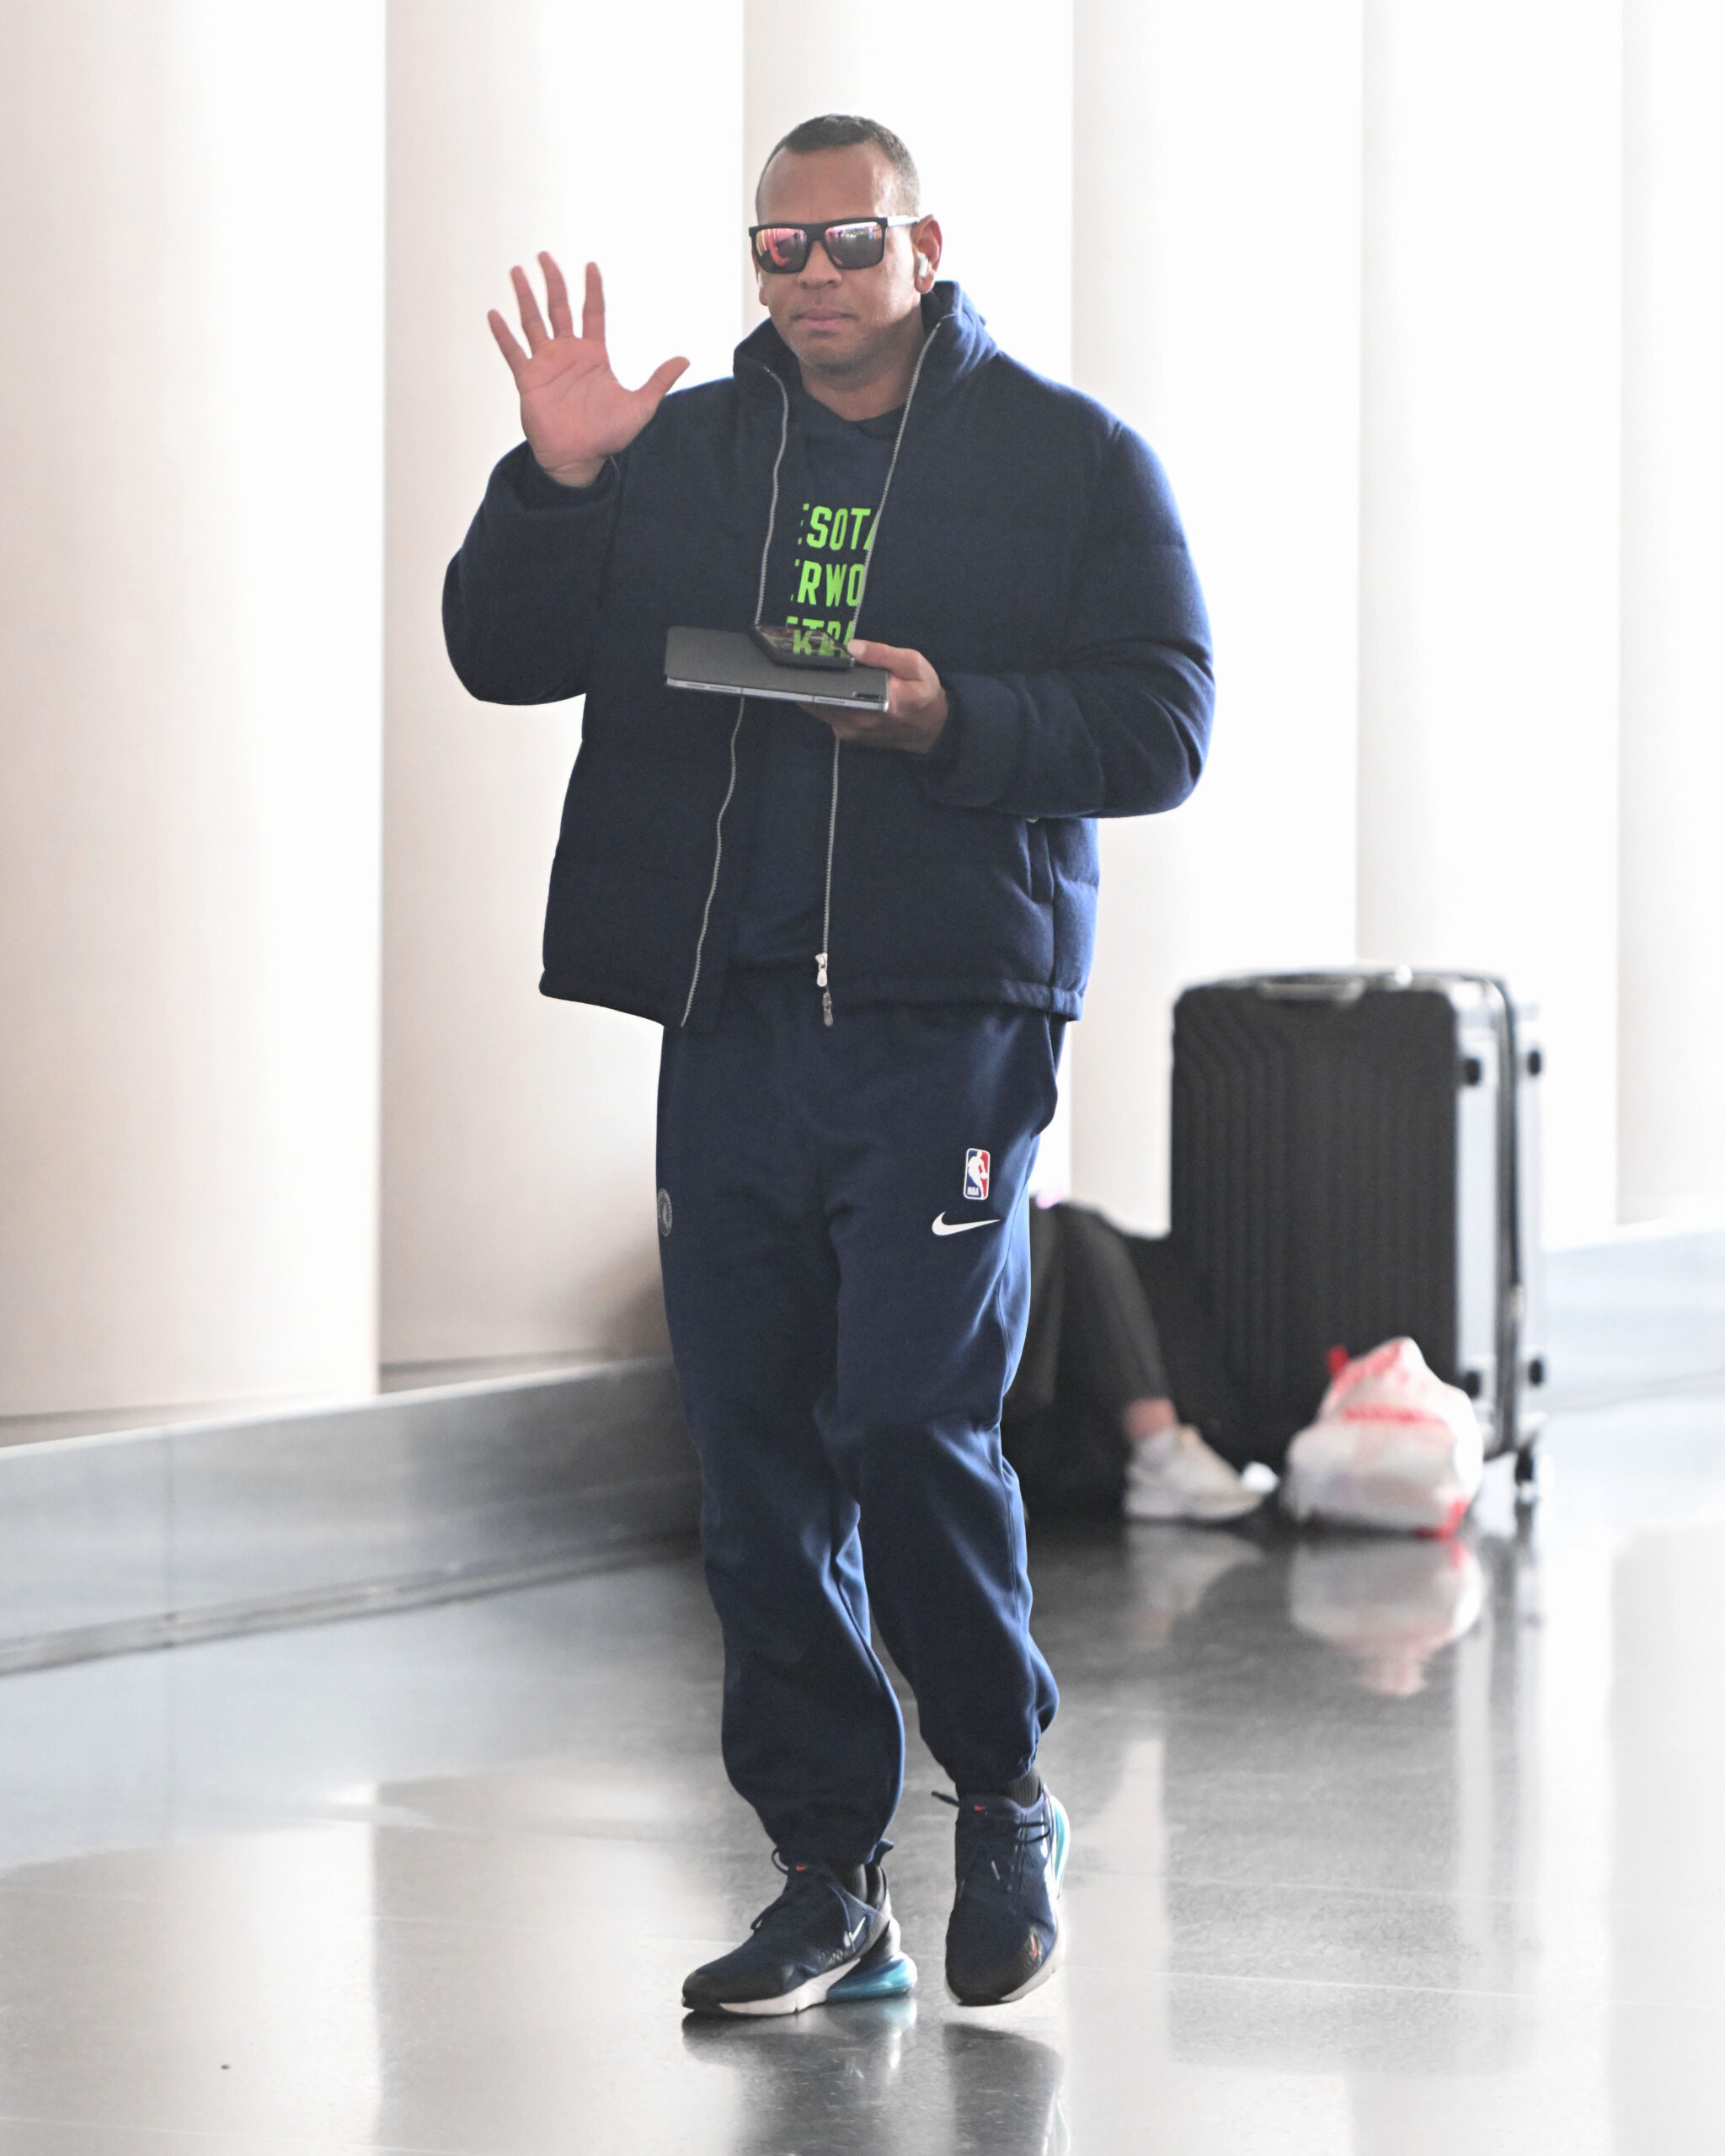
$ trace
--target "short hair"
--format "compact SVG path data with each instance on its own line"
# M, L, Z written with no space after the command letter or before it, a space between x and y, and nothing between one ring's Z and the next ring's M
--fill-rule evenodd
M894 189L900 211L915 214L921 210L921 179L914 158L901 138L883 124L862 115L829 114L804 120L779 140L764 163L756 192L756 211L759 215L760 191L767 168L781 151L798 155L865 144L879 148L888 162L894 175Z

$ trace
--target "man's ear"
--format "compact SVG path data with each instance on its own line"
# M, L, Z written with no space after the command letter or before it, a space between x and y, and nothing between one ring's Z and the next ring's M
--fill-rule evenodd
M914 276L918 290L927 291L932 288L937 270L943 240L939 225L931 216L924 221L913 243Z

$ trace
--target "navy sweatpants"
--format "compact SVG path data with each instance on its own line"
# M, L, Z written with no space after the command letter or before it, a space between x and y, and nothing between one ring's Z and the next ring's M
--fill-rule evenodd
M1026 1772L1058 1701L1052 1676L1030 1637L1022 1505L998 1438L1001 1405L1023 1342L1029 1289L1026 1191L1038 1134L1053 1113L1062 1023L1040 1013L980 1006L867 1008L823 1026L819 991L801 970L732 975L714 1032L666 1031L660 1066L658 1150L662 1268L675 1362L702 1472L703 1561L726 1643L722 1744L729 1774L786 1856L848 1864L868 1860L883 1838L901 1791L904 1734L895 1695L870 1643L870 1614L916 1694L923 1738L960 1790L996 1790Z

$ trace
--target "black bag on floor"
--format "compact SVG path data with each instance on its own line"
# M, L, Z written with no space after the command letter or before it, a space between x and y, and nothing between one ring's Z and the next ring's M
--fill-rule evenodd
M1543 1384L1538 1239L1537 1079L1543 1063L1527 1010L1518 1011L1502 983L1482 975L1400 971L1253 976L1188 989L1175 1005L1172 1122L1171 1235L1180 1262L1204 1301L1251 1428L1255 1455L1279 1468L1290 1438L1312 1419L1327 1384L1332 1350L1359 1354L1395 1336L1412 1336L1432 1370L1474 1398L1490 1454L1516 1447L1518 1481L1530 1481L1532 1444L1541 1417L1526 1406L1525 1388Z

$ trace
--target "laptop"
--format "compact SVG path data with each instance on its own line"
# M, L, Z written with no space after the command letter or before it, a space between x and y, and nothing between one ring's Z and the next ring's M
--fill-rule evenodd
M886 711L890 677L881 669L858 664L839 672L829 668L784 664L771 657L742 632L674 627L668 632L665 663L666 686L705 692L763 697L879 712Z

